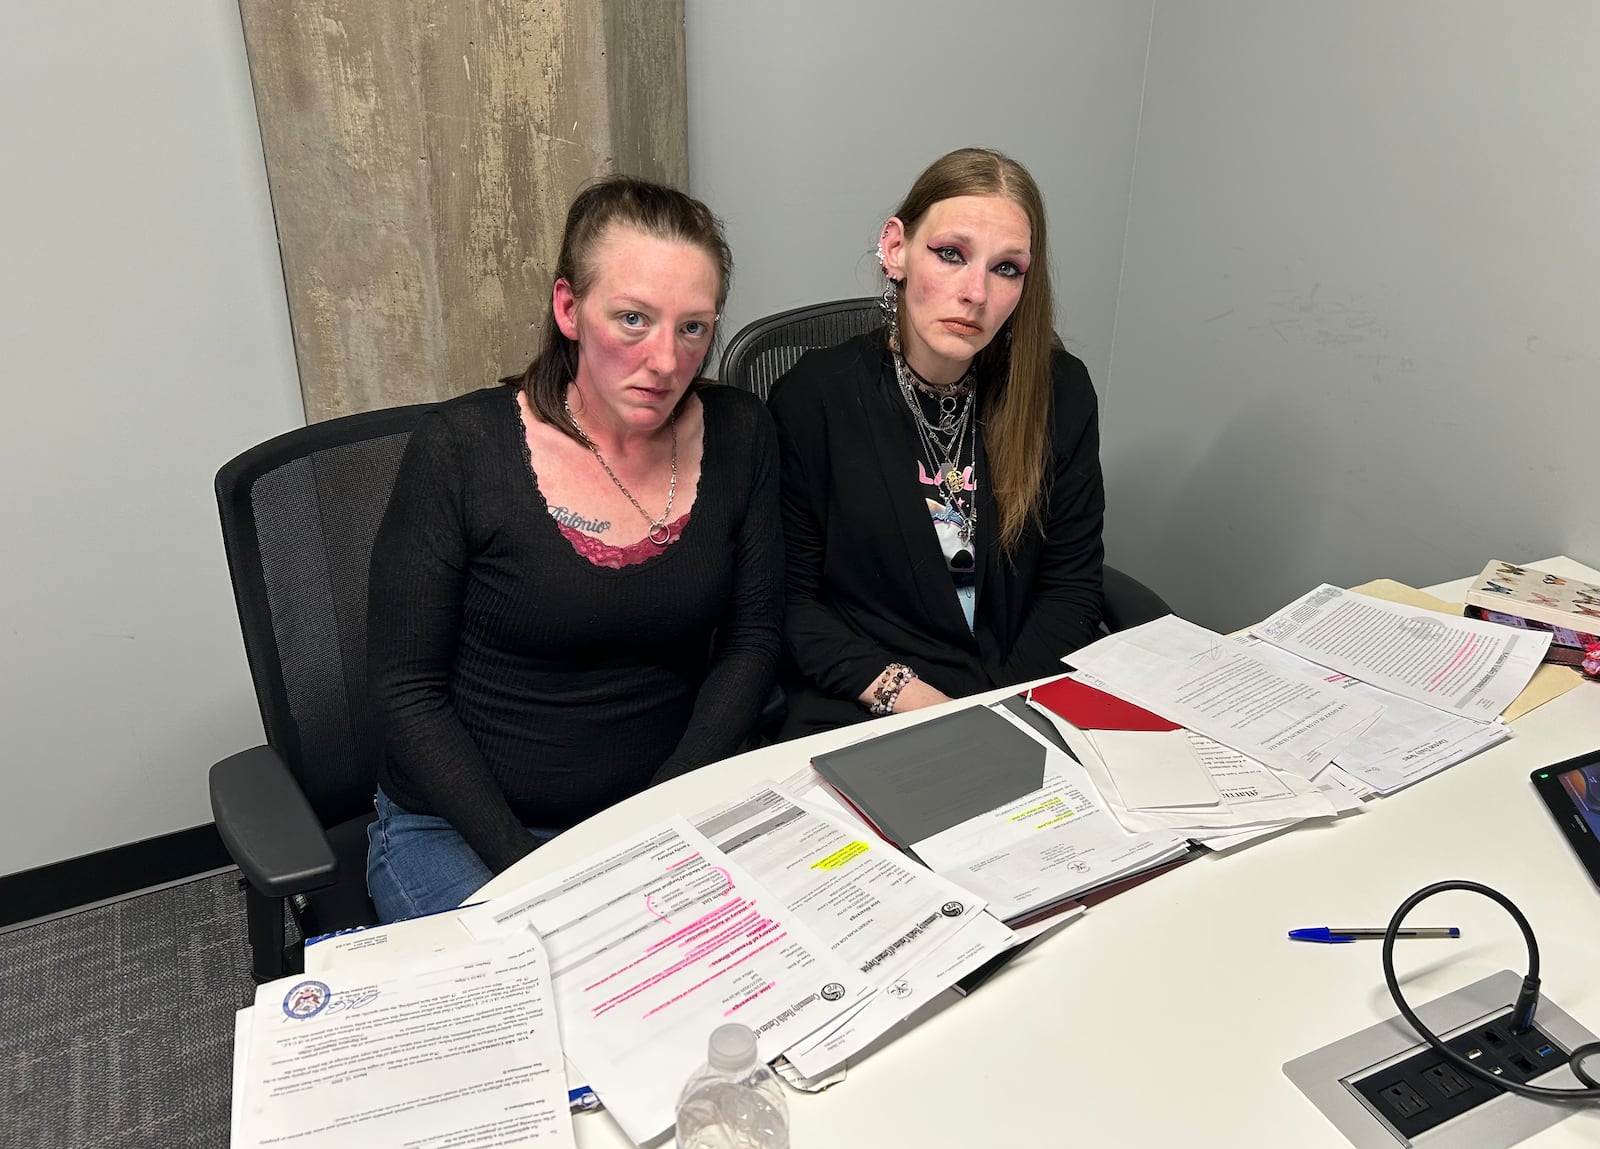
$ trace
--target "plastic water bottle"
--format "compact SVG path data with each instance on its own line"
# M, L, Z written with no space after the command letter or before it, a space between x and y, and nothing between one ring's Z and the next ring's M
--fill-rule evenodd
M726 1024L713 1031L709 1039L707 1063L691 1076L680 1096L677 1107L676 1136L678 1149L788 1149L788 1114L780 1080L758 1059L756 1034L742 1024Z

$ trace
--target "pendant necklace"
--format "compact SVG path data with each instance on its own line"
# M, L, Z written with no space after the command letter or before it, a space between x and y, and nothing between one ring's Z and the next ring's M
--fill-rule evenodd
M923 382L901 355L893 354L893 361L897 382L936 477L937 490L946 509L961 515L962 523L959 533L963 543L970 545L976 524L976 506L963 506L964 475L960 465L971 425L974 400L974 374L971 368L957 383L942 388ZM928 417L918 396L919 391L938 400L939 412L936 422Z
M649 541L659 547L664 547L673 538L669 522L674 499L677 477L677 458L676 410L669 415L669 425L671 436L671 471L666 506L660 518L652 518L618 477L606 461L597 446L577 421L567 400L563 398L563 407L565 415L582 442L591 452L614 484L649 524L647 535Z

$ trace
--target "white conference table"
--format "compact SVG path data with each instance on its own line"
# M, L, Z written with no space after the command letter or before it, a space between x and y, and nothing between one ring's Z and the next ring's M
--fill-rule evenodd
M1289 942L1287 929L1319 925L1384 926L1401 899L1430 882L1465 877L1500 889L1523 909L1539 938L1544 992L1588 1028L1600 1033L1600 897L1528 782L1529 771L1600 747L1600 683L1585 683L1513 723L1514 738L1439 775L1332 823L1312 823L1228 855L1206 856L1097 906L1029 950L975 992L849 1068L846 1080L817 1095L788 1091L793 1149L845 1146L1346 1146L1348 1142L1281 1073L1282 1064L1395 1014L1384 985L1377 942L1329 946ZM785 777L820 752L1010 691L997 693L755 751L708 767L631 798L566 832L484 887L488 897L572 863L673 814L691 816L763 779ZM1437 895L1411 916L1412 924L1459 925L1462 940L1402 942L1395 951L1403 987L1414 1006L1502 969L1525 970L1522 936L1498 905L1468 893ZM1600 1108L1591 1105L1529 1142L1550 1149L1600 1144ZM630 1145L608 1114L575 1115L577 1143L585 1149ZM1594 581L1600 573L1565 559L1534 565ZM1429 589L1459 602L1466 580Z

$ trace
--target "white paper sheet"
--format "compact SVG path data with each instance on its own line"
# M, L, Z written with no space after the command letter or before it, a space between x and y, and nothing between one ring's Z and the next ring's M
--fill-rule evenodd
M462 910L455 909L388 924L345 931L312 939L305 946L305 968L307 973L343 972L354 965L377 961L412 961L445 952L454 947L471 944L474 939L461 920Z
M1153 712L1271 766L1310 779L1382 711L1376 705L1344 696L1315 677L1274 667L1216 633L1171 615L1103 638L1069 655L1070 664L1102 681L1117 694Z
M984 909L984 900L927 869L884 842L779 791L774 784L763 784L737 799L696 815L695 827L778 898L790 912L835 954L880 988L895 981L906 968Z
M1152 810L1177 807L1217 808L1223 800L1190 740L1188 731L1136 731L1094 730L1087 732L1108 772L1123 805L1130 810Z
M249 1048L234 1087L241 1095L233 1149L291 1144L300 1149L402 1144L419 1149L484 1149L513 1146L573 1146L556 1013L550 1006L550 979L543 948L530 931L460 948L418 963L360 967L349 972L287 978L259 987L249 1024L235 1027Z
M1250 629L1253 634L1300 657L1401 696L1480 721L1493 721L1527 685L1551 643L1549 632L1526 631L1381 600L1324 584Z
M1330 686L1381 704L1385 708L1381 717L1336 756L1336 764L1380 794L1388 794L1438 772L1512 736L1509 728L1496 719L1487 723L1464 717L1383 690L1336 671L1328 670L1263 641L1248 639L1241 641L1257 655L1275 663L1322 675Z
M847 1059L855 1057L902 1022L987 961L1024 940L987 913L980 913L929 951L923 952L917 961L870 998L858 1011L785 1052L788 1060L808 1078L814 1078Z
M413 962L446 952L456 947L474 944L475 939L462 920L463 909L459 908L387 924L348 930L310 940L304 950L305 972L312 976L336 971L342 974L355 967L381 967L386 963ZM575 1113L599 1109L598 1097L585 1085L582 1073L568 1059L564 1067L570 1109Z
M1217 838L1259 831L1274 832L1285 824L1310 818L1334 816L1340 811L1317 787L1294 774L1275 770L1191 731L1179 732L1192 739L1239 797L1210 807L1194 807L1183 810L1130 810L1123 803L1093 742L1086 733L1043 706L1035 708L1050 721L1071 748L1118 822L1130 833L1168 832L1212 844ZM1076 671L1089 686L1106 690L1106 683Z
M1287 796L1294 792L1284 776L1264 764L1204 736L1186 730L1185 734L1224 802L1233 805L1243 805Z
M780 900L679 817L567 869L465 912L463 921L476 936L490 936L530 924L544 937L566 1049L630 1139L643 1144L671 1127L681 1085L705 1059L708 1034L726 1021L741 1021L757 1033L761 1057L769 1061L864 998L871 986L783 908Z

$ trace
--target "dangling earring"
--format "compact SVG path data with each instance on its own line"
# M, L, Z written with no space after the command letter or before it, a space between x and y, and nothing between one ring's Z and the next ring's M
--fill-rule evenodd
M886 335L886 342L891 352L897 355L901 352L898 328L898 283L895 279L886 277L884 289L880 301L880 306L883 313Z

